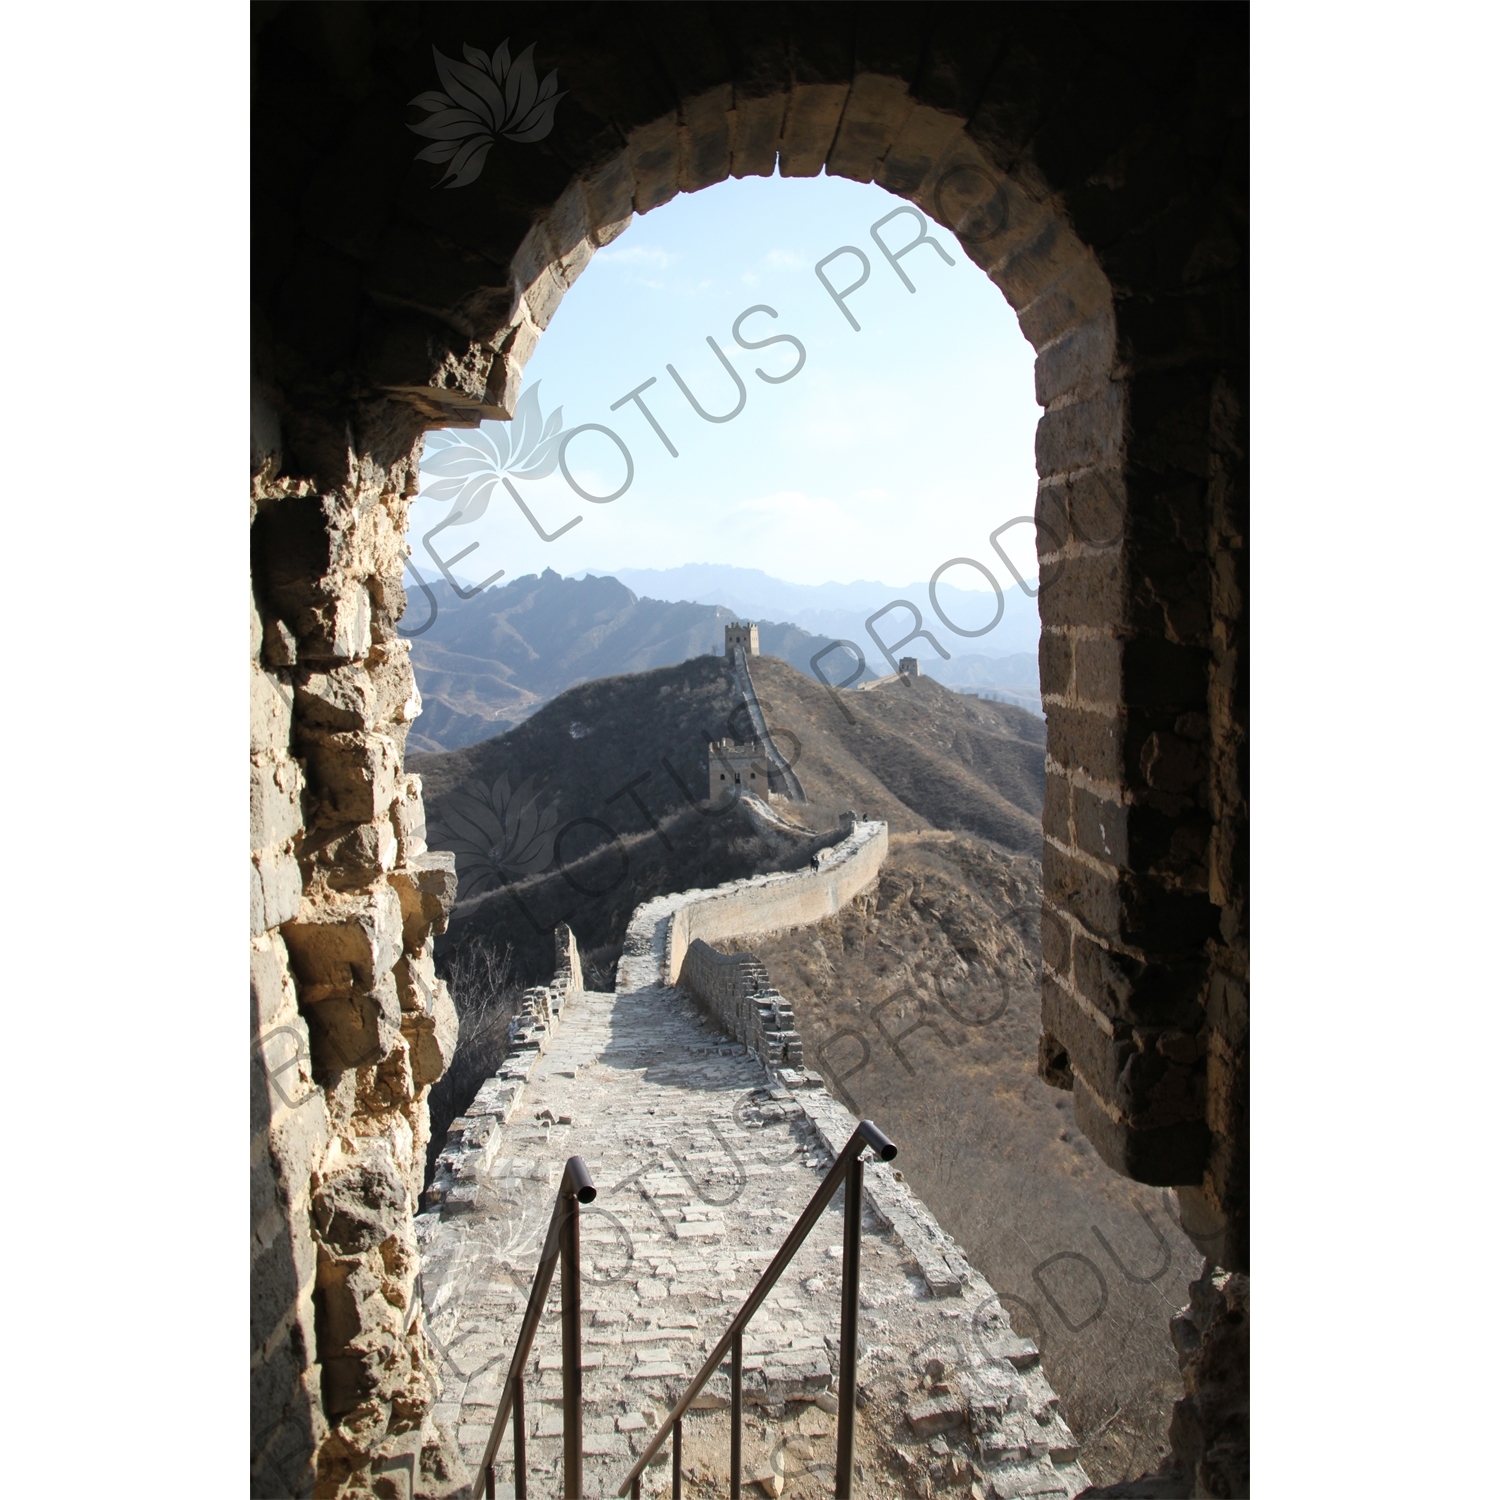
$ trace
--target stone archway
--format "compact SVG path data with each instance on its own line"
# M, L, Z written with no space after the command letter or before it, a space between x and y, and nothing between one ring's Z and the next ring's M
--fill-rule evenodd
M730 176L835 174L878 183L950 227L1011 303L1037 356L1041 665L1048 753L1043 1075L1075 1091L1078 1120L1110 1165L1145 1182L1190 1187L1227 1270L1248 1270L1247 439L1245 12L1208 6L1177 15L1079 7L922 7L776 7L589 8L590 21L516 7L270 6L257 8L252 435L252 1027L256 1045L254 1455L259 1493L358 1490L416 1448L427 1391L425 1342L414 1320L411 1196L419 1186L427 1088L443 1067L449 1017L429 954L452 890L451 868L425 850L419 788L401 769L415 692L398 621L405 527L423 431L511 413L535 342L593 253L641 213ZM407 101L430 83L433 45L454 56L482 31L489 47L512 32L570 87L553 140L495 147L479 181L460 192L433 192L437 170L415 162Z

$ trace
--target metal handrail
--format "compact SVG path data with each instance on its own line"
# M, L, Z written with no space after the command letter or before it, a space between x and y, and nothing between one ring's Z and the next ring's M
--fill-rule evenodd
M859 1259L862 1224L863 1161L860 1154L867 1145L886 1163L897 1157L897 1147L868 1119L860 1123L779 1250L720 1339L617 1491L618 1496L640 1497L640 1476L670 1433L673 1444L673 1500L681 1500L681 1419L712 1374L719 1369L727 1352L731 1354L730 1500L739 1500L741 1489L741 1388L744 1330L842 1184L845 1189L835 1500L850 1500L853 1464L856 1381Z
M562 1333L564 1494L572 1500L582 1496L582 1421L580 1205L592 1202L598 1194L581 1156L572 1156L566 1163L504 1390L477 1475L470 1492L470 1500L495 1500L495 1458L508 1416L514 1413L515 1500L526 1500L524 1370L545 1305L558 1259L562 1258Z

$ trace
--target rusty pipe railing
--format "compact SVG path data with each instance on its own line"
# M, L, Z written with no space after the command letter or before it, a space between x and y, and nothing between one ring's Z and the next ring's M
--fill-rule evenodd
M562 1263L562 1334L564 1493L568 1500L579 1500L583 1493L582 1472L581 1273L580 1234L580 1205L594 1201L597 1192L583 1158L574 1155L566 1163L500 1404L469 1499L495 1500L495 1459L508 1416L514 1414L515 1500L526 1500L524 1372L559 1258Z
M616 1492L640 1500L640 1477L669 1434L672 1438L673 1500L681 1498L682 1418L707 1381L731 1353L731 1453L730 1498L739 1500L741 1492L741 1438L743 1331L841 1186L845 1186L845 1205L836 1453L835 1500L851 1500L855 1424L859 1261L862 1221L862 1151L868 1146L886 1163L894 1159L898 1149L870 1120L861 1121L786 1239L720 1339Z

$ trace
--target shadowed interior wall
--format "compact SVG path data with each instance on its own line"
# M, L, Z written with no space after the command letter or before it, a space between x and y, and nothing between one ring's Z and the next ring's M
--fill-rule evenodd
M650 208L732 176L833 174L881 184L949 227L1010 303L1036 353L1041 682L1048 725L1042 1070L1074 1093L1078 1120L1110 1165L1145 1182L1181 1186L1220 1229L1223 1267L1248 1271L1248 10L1237 5L346 5L253 6L252 505L252 1029L257 1041L254 1459L259 1493L361 1492L392 1465L417 1462L430 1381L411 1289L410 1223L426 1132L426 1092L451 1050L451 1006L431 970L430 941L452 896L452 870L425 850L419 782L401 769L405 732L417 706L400 620L405 530L424 430L510 414L535 342L594 252ZM436 87L432 54L509 39L568 91L544 140L496 143L476 182L435 191L442 168L415 161L412 98Z

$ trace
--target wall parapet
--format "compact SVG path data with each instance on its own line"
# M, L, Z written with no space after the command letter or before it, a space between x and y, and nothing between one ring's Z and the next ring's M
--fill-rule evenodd
M838 845L818 851L808 869L753 876L706 891L691 891L670 899L675 903L669 914L660 983L676 985L689 949L696 939L710 945L732 938L760 936L815 924L836 913L876 880L888 849L888 826L883 822L859 820L856 814L846 812L840 820L847 834ZM632 923L657 907L655 901L640 908Z
M550 984L528 988L508 1031L509 1049L499 1071L480 1086L471 1104L449 1126L445 1144L436 1161L433 1180L423 1196L427 1208L466 1211L474 1206L479 1175L491 1165L502 1141L502 1127L514 1117L533 1070L555 1034L568 1003L585 989L576 938L566 923L554 930L555 970Z
M769 976L760 960L750 953L723 954L698 938L690 946L680 974L680 984L705 1003L728 1034L754 1052L768 1068L802 1067L803 1051L790 1002L770 984Z

